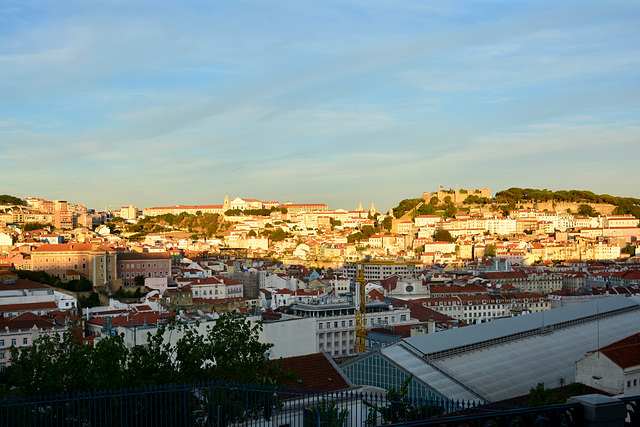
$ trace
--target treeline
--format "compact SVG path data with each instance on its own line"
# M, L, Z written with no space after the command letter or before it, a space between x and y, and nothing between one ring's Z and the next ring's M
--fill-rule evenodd
M184 212L177 215L169 214L165 214L157 216L141 218L136 224L127 225L125 228L126 231L138 233L129 239L141 238L150 233L157 233L166 231L166 226L181 229L185 229L192 233L197 232L201 233L205 237L213 237L218 231L223 221L218 213L204 213L198 212L195 214L188 214Z
M26 202L23 200L17 197L5 194L4 195L0 195L0 204L3 205L15 205L26 206Z
M409 211L413 209L421 203L425 201L421 198L415 198L413 199L405 199L400 202L397 207L392 209L393 215L396 219L399 219Z
M59 277L50 275L43 271L39 270L35 271L25 270L15 270L14 273L17 274L20 279L25 279L70 291L75 292L83 292L90 291L94 288L88 279L82 277L78 279L71 280L67 282L63 282Z
M640 219L640 199L627 197L617 197L606 194L600 195L584 190L563 190L555 191L513 187L506 190L496 193L495 202L499 204L504 204L514 207L517 203L534 201L535 202L555 202L606 204L615 205L616 207L613 213L619 215L630 214Z
M255 216L270 216L272 213L277 211L284 214L288 213L287 208L283 207L281 208L277 207L273 207L269 209L247 209L243 210L239 209L230 209L225 211L225 215L228 216L254 215Z
M353 243L362 240L368 239L372 236L379 233L381 229L368 225L362 227L361 231L351 234L347 238L348 243Z
M81 392L99 389L111 389L213 380L234 381L263 385L283 384L294 379L290 373L283 370L278 362L265 363L265 355L273 345L259 342L258 337L261 325L252 325L246 318L232 314L224 314L201 334L191 325L171 324L158 329L157 333L148 335L148 344L126 348L122 336L118 335L100 340L95 346L83 344L76 331L65 333L63 338L56 334L42 336L29 347L11 348L11 363L0 375L0 395L18 394L30 396L59 393ZM171 346L164 338L167 328L182 336Z
M542 202L549 201L579 203L585 203L610 204L618 206L623 203L628 203L634 205L640 205L640 199L619 197L612 196L607 194L601 195L596 194L590 191L582 190L563 190L555 191L513 187L496 193L495 199L497 203L502 203L528 201L535 201Z

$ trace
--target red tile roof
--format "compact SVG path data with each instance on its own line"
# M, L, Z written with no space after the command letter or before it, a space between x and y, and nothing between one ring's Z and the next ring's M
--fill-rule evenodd
M638 333L599 349L601 353L607 357L620 367L624 369L636 366L640 366L640 333Z
M3 318L0 318L0 330L5 330L6 327L10 330L22 330L31 329L34 325L38 328L51 328L55 326L53 322L45 319L37 315L30 312L25 312L15 317L7 319Z
M316 390L336 391L339 390L349 389L350 385L337 368L335 364L323 353L318 353L307 355L281 359L283 370L290 370L296 373L300 378L300 382L291 384L294 388L306 388Z

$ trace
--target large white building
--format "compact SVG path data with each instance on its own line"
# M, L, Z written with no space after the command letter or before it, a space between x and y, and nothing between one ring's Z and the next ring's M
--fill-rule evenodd
M315 304L295 304L291 305L292 316L297 317L315 319L316 352L326 352L335 357L353 355L356 329L355 320L355 307L351 300L346 298L336 298ZM366 303L366 315L367 329L374 327L416 323L410 319L410 308L396 308L389 304L381 301L371 301Z
M341 366L348 378L357 385L368 385L388 389L399 389L407 378L413 375L409 385L410 396L452 399L482 402L494 402L528 394L530 389L542 382L548 389L575 382L575 363L597 344L608 345L630 335L640 332L640 298L618 296L606 299L520 316L404 339L397 343L348 362Z
M402 277L412 276L417 271L415 263L399 262L371 262L364 264L364 279L368 281L379 281L395 275ZM347 277L354 283L357 276L357 264L346 264L344 267Z
M640 395L640 334L637 333L628 337L592 352L582 359L576 362L576 381L589 386L606 392L615 395L635 396Z

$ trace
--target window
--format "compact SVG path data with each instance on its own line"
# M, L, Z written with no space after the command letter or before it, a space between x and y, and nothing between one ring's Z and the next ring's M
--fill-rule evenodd
M336 320L334 323L334 328L338 328L338 323Z
M6 345L4 343L4 339L0 339L0 346L4 347L2 346Z
M321 323L318 324L318 329L323 329L323 324Z
M16 345L16 339L14 338L15 339L11 339L11 345L14 346Z
M627 381L627 388L630 388L631 386L631 381L629 381L631 380ZM14 341L13 339L12 341Z
M27 345L28 341L28 338L24 337L26 338L23 338L23 345Z
M353 320L349 320L349 325L350 327L353 326Z
M5 353L4 351L0 351L0 359L4 359L5 357Z
M326 327L328 330L331 326L330 327L331 323L330 322L326 322Z
M341 323L341 326L344 327L346 326L346 321L343 320Z

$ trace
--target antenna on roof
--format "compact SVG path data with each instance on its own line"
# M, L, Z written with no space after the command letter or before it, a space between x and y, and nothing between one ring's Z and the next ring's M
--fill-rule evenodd
M597 353L597 357L599 360L600 350L599 330L599 301L596 306L597 325L597 349L598 349Z

